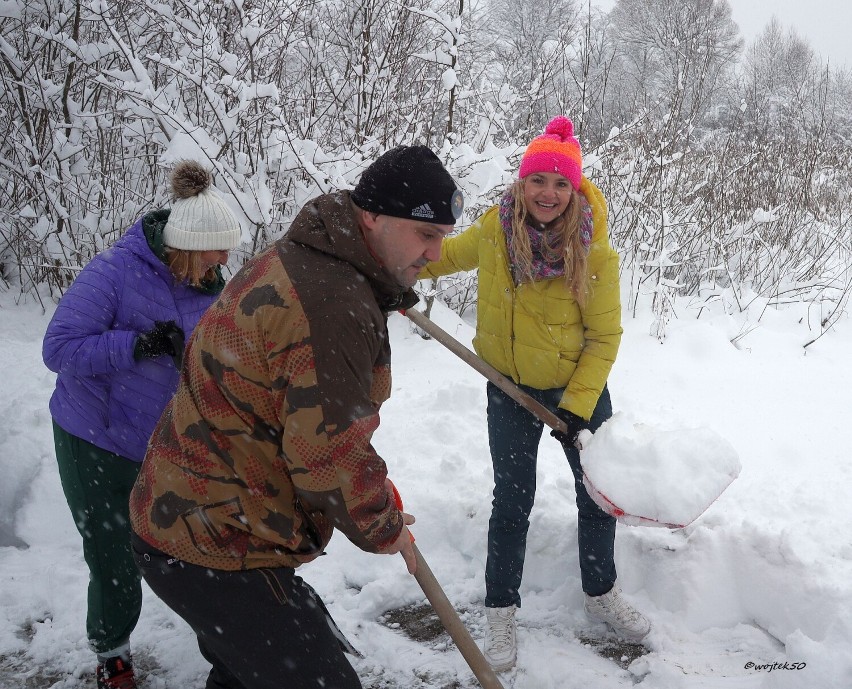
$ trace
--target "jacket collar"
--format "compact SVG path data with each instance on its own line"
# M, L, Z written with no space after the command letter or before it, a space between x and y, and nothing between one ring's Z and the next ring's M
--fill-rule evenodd
M367 279L382 311L386 312L409 308L420 301L413 289L401 286L381 265L370 250L359 226L349 191L341 191L314 198L303 207L292 223L285 237L289 240L307 246L350 264Z
M170 215L170 209L160 209L144 215L141 220L142 230L151 252L164 264L168 267L168 258L166 252L166 247L163 239L165 226ZM221 292L225 285L225 281L221 271L221 267L217 265L214 271L214 279L202 281L201 285L191 287L204 294L217 295Z

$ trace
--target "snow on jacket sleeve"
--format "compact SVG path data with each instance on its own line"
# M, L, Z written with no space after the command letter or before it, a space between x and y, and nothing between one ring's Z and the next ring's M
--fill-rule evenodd
M116 264L100 255L94 258L81 272L62 298L48 326L43 343L42 353L45 366L57 373L69 373L83 377L109 373L115 370L126 369L134 366L133 347L137 333L127 330L112 330L124 276L120 261L115 257Z

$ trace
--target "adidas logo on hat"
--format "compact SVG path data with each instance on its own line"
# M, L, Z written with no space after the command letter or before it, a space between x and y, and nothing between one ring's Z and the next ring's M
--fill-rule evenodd
M427 146L398 146L383 154L364 171L355 188L351 193L353 202L361 209L369 212L442 225L454 225L461 215L463 207L463 196L439 158Z
M413 217L433 219L435 218L435 214L431 207L427 202L411 210L410 215Z

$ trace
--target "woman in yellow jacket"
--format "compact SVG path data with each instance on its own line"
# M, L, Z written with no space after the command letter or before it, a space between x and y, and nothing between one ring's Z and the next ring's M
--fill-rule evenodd
M533 139L523 156L517 180L504 194L499 205L490 209L462 234L444 241L440 260L427 265L420 277L433 277L478 268L477 329L473 345L478 355L563 419L569 428L567 434L552 433L561 441L574 475L578 510L580 566L586 611L632 641L642 639L651 629L647 619L624 600L617 585L614 558L615 519L603 512L590 498L583 485L576 439L582 429L596 430L612 413L606 382L617 353L622 333L618 257L608 239L606 202L600 190L582 175L581 150L569 118L555 117L542 135ZM543 428L542 422L489 382L487 417L495 485L492 513L489 524L485 606L488 623L484 655L496 670L512 668L516 659L515 623L529 522L535 492L537 451Z

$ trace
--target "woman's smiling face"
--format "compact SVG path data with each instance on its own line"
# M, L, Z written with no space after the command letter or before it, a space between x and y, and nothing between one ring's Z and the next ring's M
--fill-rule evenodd
M570 203L572 187L571 182L565 177L557 173L548 172L532 173L524 178L523 193L524 201L528 211L539 224L546 225L553 221L563 213Z

